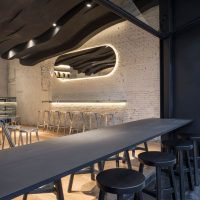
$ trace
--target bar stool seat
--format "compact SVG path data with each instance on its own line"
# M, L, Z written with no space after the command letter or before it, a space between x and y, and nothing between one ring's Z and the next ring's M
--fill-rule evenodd
M142 198L141 192L144 187L145 181L145 176L142 174L133 170L121 168L114 168L116 169L111 169L103 171L98 174L96 178L98 187L100 188L99 200L103 200L105 195L105 193L110 193L118 195L118 199L123 199L122 195L129 194L140 193L140 197Z
M171 193L173 200L177 200L177 191L176 186L174 173L173 169L176 163L176 157L172 154L166 152L150 151L149 152L145 152L141 153L138 155L138 159L140 163L139 171L142 172L143 172L144 168L144 165L152 166L156 167L156 191L150 191L146 189L144 189L144 192L154 197L158 200L162 199L163 197L163 193L164 191L169 192ZM162 185L162 171L164 171L168 172L168 173L170 181L170 185L172 185L168 188L163 188ZM168 169L167 171L165 170Z
M193 149L193 145L192 141L186 140L181 140L177 139L179 140L170 140L162 141L162 146L165 147L169 147L173 148L172 147L178 150L180 149L183 150L188 150L188 151Z
M138 160L139 158L140 163L142 163L146 165L153 166L160 166L162 167L167 166L171 166L175 165L176 161L176 157L172 154L167 153L163 152L152 151L150 152L146 152L140 153L138 156Z

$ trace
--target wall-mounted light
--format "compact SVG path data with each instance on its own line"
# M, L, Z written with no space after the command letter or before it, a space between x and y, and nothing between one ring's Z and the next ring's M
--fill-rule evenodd
M55 23L53 23L52 26L55 27L58 25Z
M92 6L92 4L91 3L88 3L87 2L86 7L91 8Z
M29 40L29 42L27 44L27 48L31 48L31 47L35 46L35 43L33 39Z
M89 107L93 106L98 107L122 107L126 106L127 101L111 102L91 102L87 101L89 102L53 102L50 104L54 107L76 107L74 106L79 107L85 107L85 106Z

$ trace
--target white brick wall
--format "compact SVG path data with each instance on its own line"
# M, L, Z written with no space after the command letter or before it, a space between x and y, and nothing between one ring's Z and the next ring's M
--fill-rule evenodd
M117 50L119 57L118 67L113 75L108 77L101 77L97 79L79 80L73 80L66 82L60 82L55 79L51 80L51 86L48 92L42 91L41 84L41 72L40 67L43 66L52 67L56 59L56 57L41 63L34 67L21 67L17 61L10 61L10 67L11 71L16 68L16 82L19 82L16 85L16 94L19 102L18 103L22 117L22 122L28 124L35 124L37 117L37 111L45 105L40 102L43 100L50 100L52 95L63 99L80 101L81 100L101 100L105 101L110 100L127 100L127 105L121 110L114 108L108 108L108 110L112 110L119 111L124 121L128 121L151 117L159 117L160 100L159 93L160 93L159 82L159 39L144 31L129 22L123 22L109 28L98 34L82 46L81 49L106 44L111 44ZM102 110L102 108L91 108L83 108L89 110ZM21 81L17 81L18 77ZM30 103L24 103L25 101ZM31 92L32 90L36 92Z

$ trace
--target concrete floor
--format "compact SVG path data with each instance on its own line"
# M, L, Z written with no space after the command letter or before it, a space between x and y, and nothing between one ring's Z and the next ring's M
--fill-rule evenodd
M73 191L72 193L68 193L67 190L69 180L69 176L63 178L62 180L63 188L65 199L70 200L94 200L98 199L98 193L99 191L96 185L95 181L91 181L89 173L84 175L76 175L74 180ZM55 195L53 194L41 194L37 195L30 195L28 196L28 200L52 200L56 199ZM63 136L62 133L58 134L51 132L43 131L39 131L40 137L40 141L43 141L51 138ZM186 192L186 200L199 200L200 198L200 188L196 187L194 192ZM160 150L160 145L158 142L152 141L148 143L150 151L151 150ZM154 169L150 167L146 167L145 170L145 176L149 176L153 174L154 174ZM134 169L138 170L138 163L137 158L136 158L131 157ZM115 166L115 162L111 161L107 162L106 163L106 168L114 168ZM108 194L106 200L114 200L117 198L113 195ZM147 200L152 200L155 199L147 195L144 195L144 199ZM172 198L168 195L167 196L166 194L164 199L168 200ZM126 165L122 163L121 162L120 167L126 167ZM132 197L126 197L127 200L131 200L134 198ZM19 197L14 199L18 200L20 200L23 198L21 197ZM137 154L141 152L137 150L136 157L137 157ZM34 137L33 142L36 142L36 139ZM8 148L8 144L6 144L6 148ZM178 179L177 182L178 184Z

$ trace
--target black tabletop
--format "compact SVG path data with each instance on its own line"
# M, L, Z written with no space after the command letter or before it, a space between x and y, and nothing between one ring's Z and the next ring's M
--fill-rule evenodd
M105 128L72 135L49 140L46 141L1 151L0 154L0 199L6 199L13 198L30 191L38 187L56 180L77 171L82 168L134 146L143 142L170 132L186 125L190 123L190 120L168 119L145 119Z

